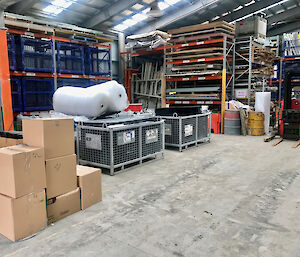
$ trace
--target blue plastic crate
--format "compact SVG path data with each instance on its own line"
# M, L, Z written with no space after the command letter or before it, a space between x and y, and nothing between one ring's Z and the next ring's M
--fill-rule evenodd
M52 41L44 39L29 38L21 36L20 39L20 56L21 61L20 66L21 66L21 70L25 71L42 72L47 72L52 73L54 72L53 57L53 45Z
M87 47L86 52L86 60L87 74L91 75L95 75L110 76L111 74L111 57L110 50L106 49Z
M90 80L89 81L89 86L93 86L99 84L101 84L108 81L104 80L96 80L92 79Z
M16 59L16 47L14 35L10 34L7 33L7 46L8 50L9 64L9 69L13 71L15 71L17 70Z
M12 103L12 107L14 112L23 112L23 101L22 94L21 79L19 78L11 78L10 81L11 87Z
M87 79L59 79L57 82L57 86L58 88L61 87L67 86L80 87L84 88L89 86L89 80Z
M27 78L23 78L22 81L22 88L24 108L24 111L38 111L49 110L53 109L53 104L54 84L54 80L52 79L45 79Z
M57 69L58 73L63 74L61 73L78 74L84 74L84 50L83 46L77 45L58 42L57 42L56 46L57 50Z

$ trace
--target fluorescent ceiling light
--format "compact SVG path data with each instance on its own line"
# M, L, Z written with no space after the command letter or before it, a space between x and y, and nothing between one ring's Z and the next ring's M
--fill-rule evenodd
M71 4L72 6L72 2L71 1L61 0L54 0L52 3L52 5L64 8L68 8Z
M132 19L139 21L142 21L148 18L147 15L140 13L134 15L133 14Z
M127 29L128 27L128 26L123 24L119 24L115 26L114 25L114 29L118 31L123 31Z
M147 8L142 11L143 14L147 14L150 10L150 8Z
M181 1L182 0L165 0L166 3L170 5L176 4L177 3Z
M167 3L163 2L159 2L158 5L159 9L162 10L163 10L169 7L169 5Z
M48 5L47 7L43 9L44 12L54 15L56 15L63 11L64 8L63 8L56 6L52 5Z
M132 26L136 24L137 22L138 24L138 21L133 19L129 19L125 20L122 24L123 24L127 26Z
M145 6L143 5L142 5L138 3L132 6L132 8L136 10L139 10L143 8Z

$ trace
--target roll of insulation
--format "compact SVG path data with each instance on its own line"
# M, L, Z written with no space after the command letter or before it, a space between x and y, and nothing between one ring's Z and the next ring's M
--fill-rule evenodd
M96 117L116 113L125 110L128 106L128 99L125 88L120 84L115 81L110 81L108 82L92 86L88 88L84 88L72 87L68 86L57 89L53 97L53 105L56 112L64 113L64 114L77 116Z

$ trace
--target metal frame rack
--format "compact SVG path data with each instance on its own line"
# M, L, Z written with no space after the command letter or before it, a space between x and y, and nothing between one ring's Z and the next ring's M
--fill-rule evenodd
M88 165L109 169L110 173L113 176L116 172L118 168L122 170L128 165L136 163L142 164L144 160L157 157L160 154L163 158L165 146L164 139L164 120L151 121L147 121L130 123L130 124L122 123L118 124L108 125L97 123L97 126L76 124L76 131L77 155L79 164Z
M211 137L211 113L204 114L200 114L185 116L161 116L162 119L165 120L165 146L177 147L181 153L183 149L187 149L188 146L192 145L196 145L202 142L209 142Z
M267 72L260 72L261 69L273 69L273 62L271 63L265 60L257 60L255 57L255 50L258 49L264 50L264 45L256 41L254 37L250 36L251 37L242 37L234 39L234 44L233 67L234 69L232 90L231 94L233 99L236 99L235 92L236 89L247 89L247 96L242 98L247 100L248 105L251 105L251 98L253 93L257 91L265 91L268 84L267 79L272 76ZM256 74L254 70L258 71Z
M225 101L229 98L227 93L230 89L230 86L233 80L233 69L232 58L234 47L233 39L234 37L234 26L224 22L214 22L216 23L202 24L185 27L169 31L172 37L169 45L165 47L166 82L167 82L166 93L169 94L166 98L166 103L172 105L185 105L189 104L196 105L213 105L213 108L221 112L221 133L223 133L224 125Z
M12 66L10 73L12 81L16 79L20 80L21 85L18 94L22 96L18 98L18 104L15 99L17 91L12 90L12 98L14 98L14 105L13 112L47 111L52 109L52 104L49 104L53 94L58 87L67 85L87 87L95 84L99 84L103 82L111 79L111 74L110 69L107 74L99 75L84 75L84 61L86 60L84 49L90 47L94 49L100 47L109 53L109 61L111 61L110 54L111 46L97 43L88 43L76 41L66 38L58 37L54 35L33 33L15 29L8 29L7 39L8 49L8 54L10 58L10 63L17 64L14 70ZM50 83L51 90L45 91L44 85L32 91L27 91L25 85L35 81L39 81L43 83ZM44 103L37 101L38 94L44 101ZM68 65L66 67L61 65L64 59ZM79 69L77 65L74 69L74 62L79 63ZM31 99L29 105L27 105L29 99ZM35 101L36 105L32 105ZM111 64L108 68L111 69Z

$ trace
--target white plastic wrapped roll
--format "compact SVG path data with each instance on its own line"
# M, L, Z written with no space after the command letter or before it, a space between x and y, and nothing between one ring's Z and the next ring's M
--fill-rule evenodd
M53 97L53 105L55 111L69 115L92 117L96 117L110 114L118 112L125 110L128 106L128 99L125 88L122 85L115 81L110 81L105 83L100 84L87 88L69 87L71 86L63 87L57 89Z

